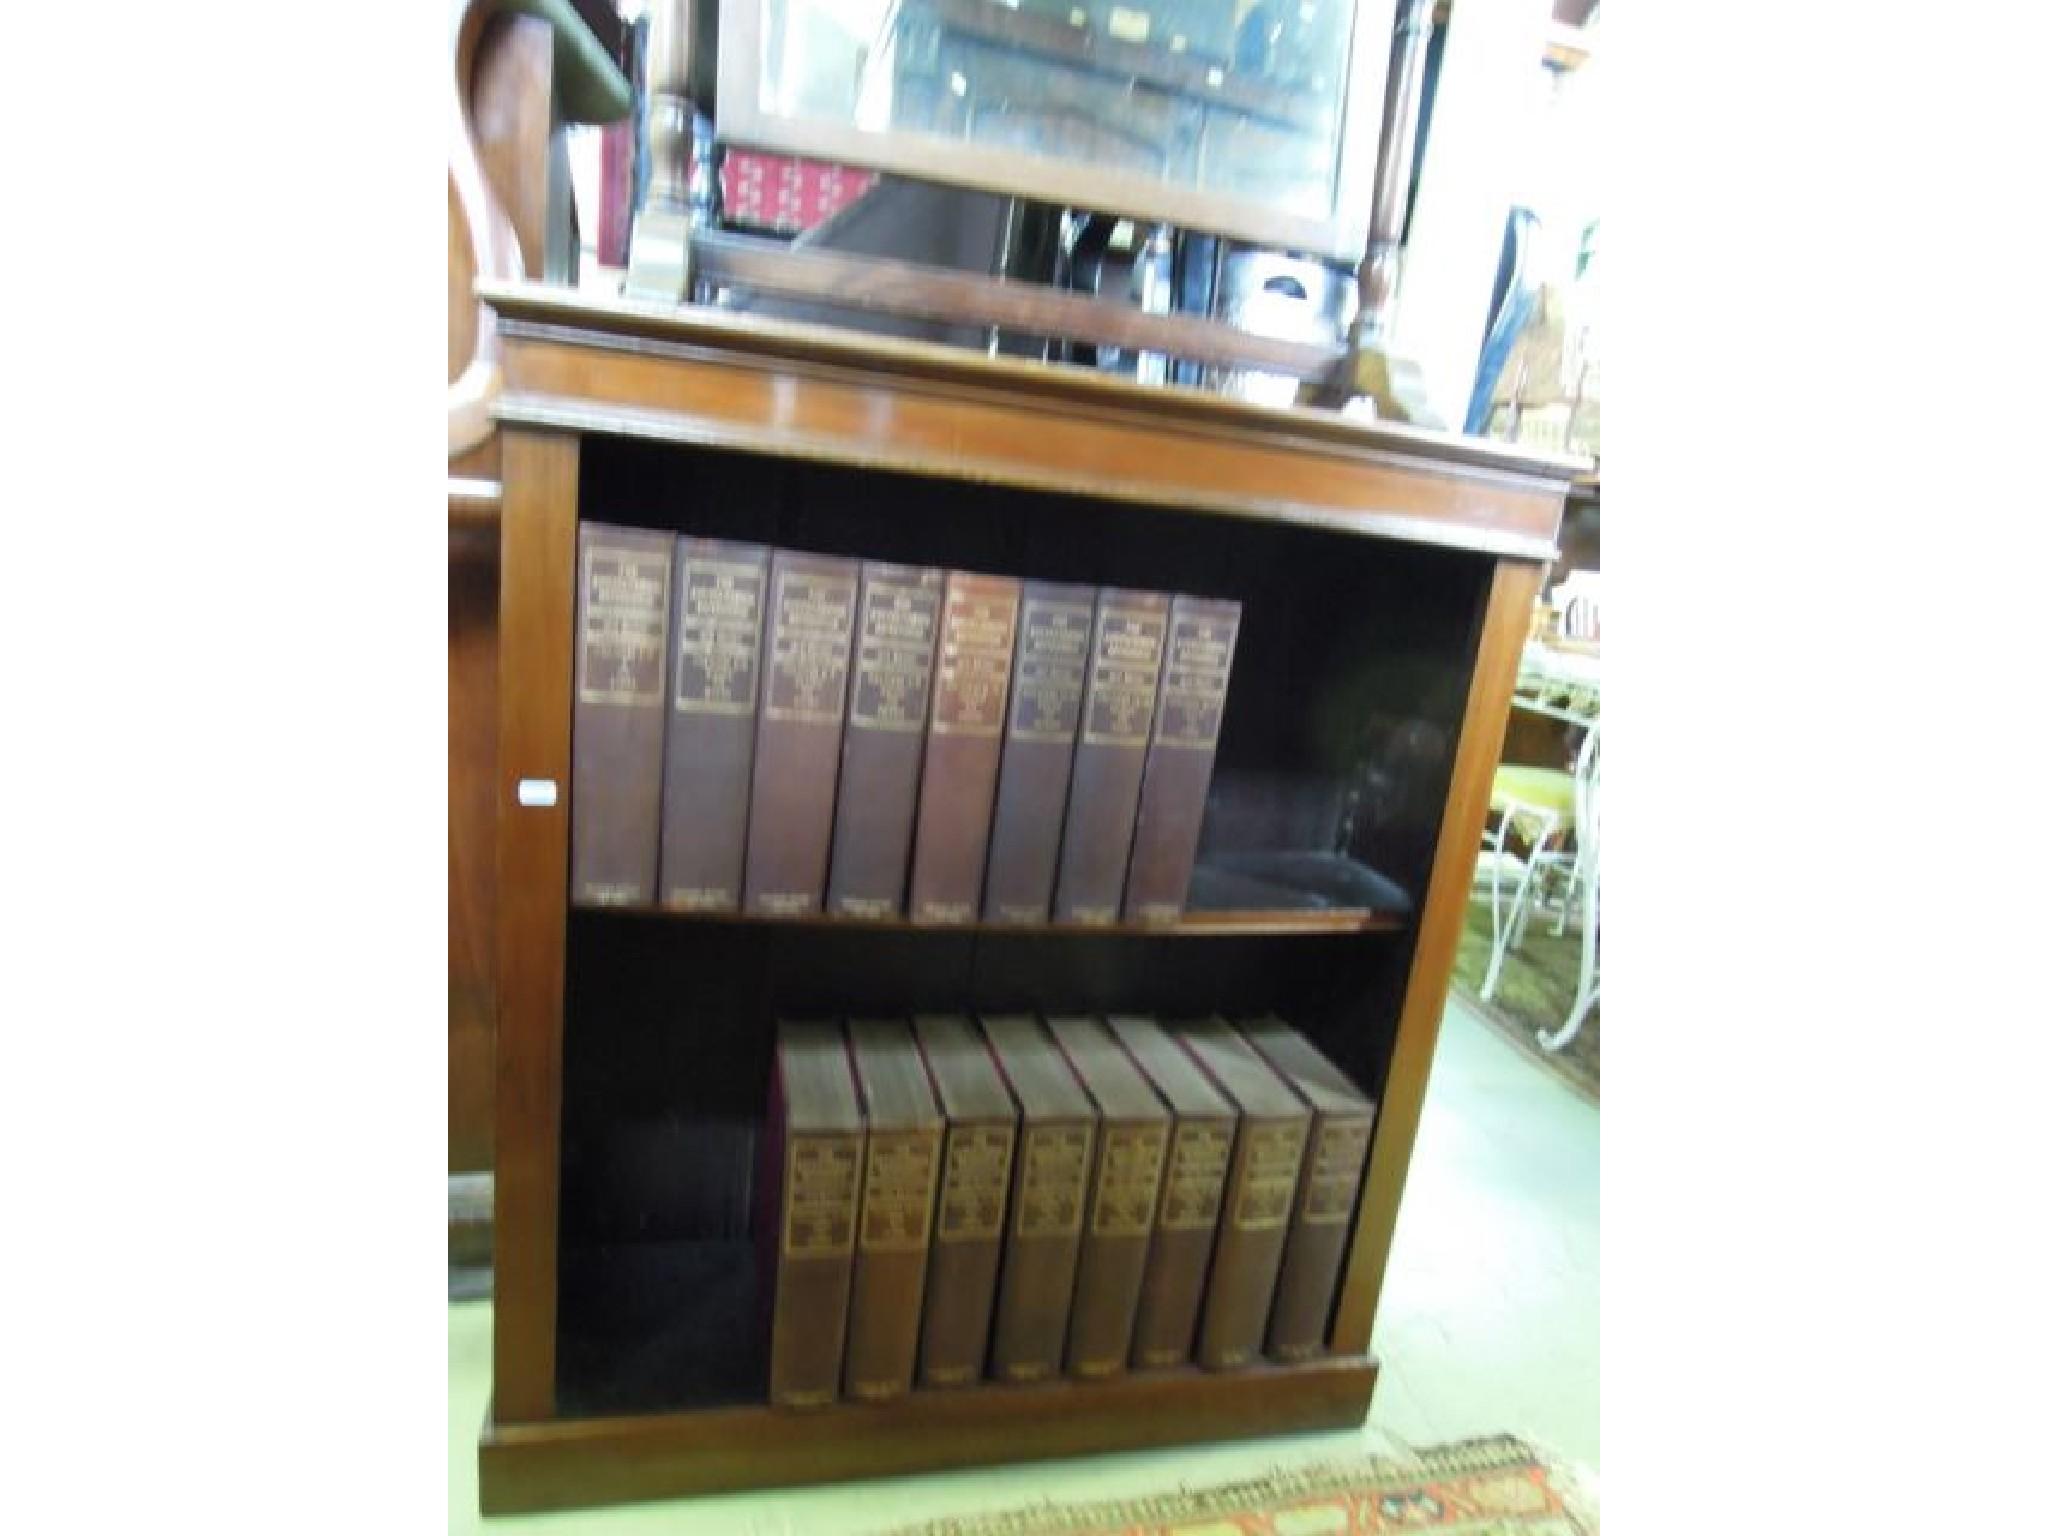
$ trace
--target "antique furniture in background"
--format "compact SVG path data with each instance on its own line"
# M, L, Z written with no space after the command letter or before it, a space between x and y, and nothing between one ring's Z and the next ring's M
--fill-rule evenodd
M1598 997L1601 741L1599 646L1559 636L1563 612L1539 605L1539 629L1524 645L1512 705L1510 744L1494 777L1488 817L1496 819L1483 836L1478 873L1487 882L1492 933L1489 963L1478 992L1482 1002L1494 999L1507 957L1518 945L1530 919L1546 908L1555 912L1554 934L1562 936L1575 914L1581 927L1577 987L1563 1018L1536 1035L1539 1046L1554 1052L1575 1037ZM1574 613L1597 600L1572 597L1569 581L1553 595L1568 602ZM1550 732L1518 732L1513 725L1528 718L1558 728ZM1545 766L1566 758L1570 767ZM1597 607L1591 622L1597 635Z
M605 302L530 283L486 285L502 356L503 557L499 631L496 1258L492 1408L480 1442L481 1502L492 1513L1358 1424L1378 1379L1372 1328L1524 636L1575 463L1510 447L898 341L687 307ZM1406 893L1403 903L1205 901L1201 868L1184 919L1164 930L948 926L571 907L568 877L576 537L583 518L935 565L1233 597L1245 614L1202 840L1211 868L1277 855L1330 876ZM1165 1370L1098 1382L969 1388L797 1413L768 1407L745 1173L764 1101L774 1018L1008 1009L1189 1014L1278 1011L1303 1028L1381 1103L1325 1357L1233 1371Z
M491 410L501 382L494 318L474 292L476 281L538 276L572 239L559 151L567 121L601 121L627 111L631 96L614 55L622 36L602 5L574 8L565 0L456 0L449 8L448 146L449 888L449 1165L455 1258L483 1260L476 1237L488 1220L489 1191L477 1178L491 1167L492 1056L495 1010L495 796L500 447Z
M720 141L804 155L1172 225L1354 261L1362 254L1380 123L1392 0L1327 0L1319 6L1260 4L1244 9L1197 0L1144 7L980 0L721 0L717 116Z

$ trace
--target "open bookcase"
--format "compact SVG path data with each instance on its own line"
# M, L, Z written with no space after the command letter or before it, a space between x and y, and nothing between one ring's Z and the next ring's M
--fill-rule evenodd
M494 1393L480 1448L483 1506L492 1513L1357 1424L1371 1402L1373 1320L1523 637L1576 463L1488 443L1131 385L1085 373L704 312L606 303L539 286L486 288L503 338L503 474ZM578 519L949 568L1235 598L1244 613L1187 912L1165 928L948 925L574 906L568 879ZM996 1012L1281 1015L1308 1035L1381 1105L1323 1359L1229 1371L1135 1371L1108 1381L966 1387L804 1412L770 1408L754 1235L754 1170L777 1018Z

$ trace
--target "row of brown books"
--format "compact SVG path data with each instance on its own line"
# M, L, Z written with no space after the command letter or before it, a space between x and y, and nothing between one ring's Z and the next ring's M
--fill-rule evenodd
M572 901L781 915L908 916L921 923L1171 922L1186 903L1239 625L1238 603L865 561L584 522L580 527L571 822Z
M1139 1017L919 1017L913 1021L804 1022L780 1025L756 1221L768 1309L771 1402L798 1407L975 1383L1097 1378L1193 1363L1215 1370L1326 1353L1330 1317L1363 1173L1376 1105L1300 1033L1277 1019L1162 1024Z

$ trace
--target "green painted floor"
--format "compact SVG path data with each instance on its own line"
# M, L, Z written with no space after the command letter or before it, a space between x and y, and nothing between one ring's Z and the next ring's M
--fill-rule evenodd
M1454 999L1445 1020L1397 1229L1374 1347L1383 1364L1370 1421L1364 1430L1082 1459L798 1491L735 1495L598 1511L493 1519L487 1528L676 1536L853 1536L912 1521L1041 1502L1113 1497L1180 1484L1217 1485L1286 1465L1504 1432L1518 1434L1588 1467L1598 1469L1598 1111L1501 1038ZM489 1388L490 1304L474 1301L449 1307L449 1488L451 1533L485 1528L476 1511L475 1439Z

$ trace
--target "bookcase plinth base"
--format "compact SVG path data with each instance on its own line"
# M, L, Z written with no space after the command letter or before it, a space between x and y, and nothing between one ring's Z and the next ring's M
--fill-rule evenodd
M485 1514L525 1512L764 1487L824 1483L952 1468L1341 1428L1364 1422L1379 1368L1371 1358L1336 1358L1289 1366L1267 1365L1229 1373L1182 1371L1133 1375L1114 1381L917 1393L888 1405L843 1404L817 1413L748 1406L651 1415L500 1424L487 1419L479 1443L480 1503Z

